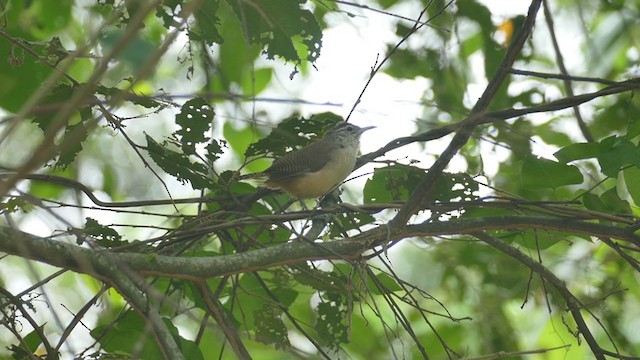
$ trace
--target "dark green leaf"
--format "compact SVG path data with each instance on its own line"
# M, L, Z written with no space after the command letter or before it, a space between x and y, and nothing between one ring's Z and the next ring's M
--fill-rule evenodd
M297 272L293 275L295 280L304 285L309 286L316 290L331 292L341 292L347 290L347 283L348 279L341 273L336 271L330 272L321 271L307 267L306 267L304 271Z
M222 148L226 143L227 142L222 142L222 147L218 141L214 139L210 139L208 144L207 144L205 148L206 150L206 156L209 161L212 162L218 159L219 159L220 155L224 152Z
M209 45L216 43L222 43L223 39L218 30L218 26L220 23L220 19L216 16L218 9L220 3L216 0L208 0L202 2L199 8L195 11L194 15L196 20L197 26L190 31L189 35L192 40L202 41Z
M88 130L84 123L91 121L93 117L91 109L87 107L80 109L81 122L66 127L64 136L59 146L59 152L58 160L55 165L56 168L65 168L73 163L77 155L82 149L82 143L88 138Z
M633 214L630 205L626 200L620 198L618 194L617 187L613 187L603 193L600 197L603 203L607 207L608 213L619 214Z
M181 143L184 154L188 155L192 155L196 153L195 144L206 143L209 139L207 135L213 122L215 113L213 109L206 100L198 97L187 101L181 108L181 112L176 115L176 124L182 128L175 132Z
M122 240L121 235L117 231L112 228L99 224L97 220L87 217L84 228L84 235L88 236L94 239L97 244L106 248L114 248L123 245L128 243Z
M185 359L194 360L204 360L204 356L197 343L191 340L180 337L179 340L180 349Z
M587 193L582 196L582 200L586 208L600 212L618 214L631 214L632 212L631 208L628 202L620 198L617 192L617 188L613 187L599 196L591 193Z
M288 61L300 62L302 60L298 54L295 43L297 38L306 48L306 60L313 62L317 59L322 43L322 31L313 14L308 10L300 8L303 0L282 1L278 0L263 0L259 2L230 2L236 14L242 23L249 41L266 47L265 51L267 58L272 59L276 56L281 57Z
M368 214L364 213L345 213L341 214L334 215L331 228L330 237L336 237L340 236L349 230L358 229L364 225L373 223L376 219L374 217Z
M640 120L636 118L637 119L632 119L629 125L629 126L626 137L627 139L632 140L638 136L640 136Z
M45 133L58 113L58 109L62 107L64 103L70 100L73 94L74 89L68 85L59 85L51 89L50 93L44 98L40 104L43 107L48 111L41 112L33 118L33 122Z
M541 250L546 249L556 244L566 240L571 234L556 231L542 230L540 231L522 232L517 234L513 239L514 243L521 245L529 249Z

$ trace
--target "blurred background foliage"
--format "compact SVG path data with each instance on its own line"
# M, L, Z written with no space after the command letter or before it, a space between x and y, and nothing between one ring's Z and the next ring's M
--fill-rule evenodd
M20 180L0 198L1 225L89 248L189 256L232 255L286 242L309 230L310 221L286 220L247 223L221 230L206 228L240 219L281 214L290 196L275 193L239 209L234 200L257 192L257 183L235 182L236 174L264 170L272 158L309 143L349 115L359 90L338 105L304 90L337 69L322 65L327 34L347 27L378 47L378 58L366 58L360 67L344 70L360 74L358 84L334 83L328 94L350 85L361 91L373 67L389 56L367 90L389 98L364 97L353 118L379 127L371 152L399 137L426 133L465 119L503 59L525 19L528 3L470 0L372 0L364 4L323 0L81 1L3 0L0 33L0 166L4 174L20 173ZM164 297L159 310L186 359L235 358L225 325L236 330L251 357L259 359L342 358L362 359L431 358L591 359L594 355L581 338L560 294L522 264L468 235L445 233L430 237L410 237L366 262L312 262L205 280L209 295L189 280L149 278L149 287ZM500 119L479 126L443 175L428 201L440 205L425 208L412 222L483 219L499 215L592 216L591 222L636 229L640 202L640 103L632 90L594 98L580 107L526 112L507 121ZM160 347L149 334L146 320L117 292L93 278L7 255L0 259L2 320L0 357L28 359L55 349L65 358L162 358ZM532 108L596 90L639 76L640 1L548 0L537 15L535 28L517 57L514 69L497 91L487 112ZM601 347L640 357L638 247L615 248L583 233L507 227L490 232L549 268L583 304L590 328ZM364 166L363 176L347 184L343 201L370 206L367 211L335 214L318 238L347 237L389 221L395 213L393 205L406 200L450 140L451 136L401 147ZM403 106L419 108L418 113L379 113L366 107L393 97L391 82L418 90ZM214 298L229 322L224 325L212 314L206 299ZM358 44L343 44L337 63L357 55L347 52ZM380 20L389 32L383 38L370 35ZM415 31L417 16L424 8L428 24ZM206 196L213 200L182 203L173 200ZM521 10L507 16L495 14L509 5ZM88 190L105 203L94 203L83 190Z

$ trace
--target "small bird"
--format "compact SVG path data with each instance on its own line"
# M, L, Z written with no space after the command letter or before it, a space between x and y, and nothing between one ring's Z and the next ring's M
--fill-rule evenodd
M272 189L281 189L300 199L319 197L328 193L340 185L353 170L355 165L359 148L359 139L364 132L375 127L359 127L348 123L342 122L328 131L322 139L301 149L290 152L278 159L264 172L242 176L241 179L263 177L267 177L265 186Z

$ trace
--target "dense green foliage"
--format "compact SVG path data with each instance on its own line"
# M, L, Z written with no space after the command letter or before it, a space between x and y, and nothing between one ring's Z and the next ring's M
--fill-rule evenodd
M637 96L640 53L640 1L535 1L521 6L500 1L380 0L365 4L319 0L204 0L94 1L0 0L0 201L0 265L0 358L281 359L313 358L376 359L453 359L464 358L557 359L628 358L640 355L640 229L640 102ZM358 178L321 200L299 204L287 194L263 189L254 181L239 181L239 174L264 170L272 159L309 143L343 120L378 125L375 143L357 160ZM303 90L339 70L361 73L355 94L341 106ZM348 42L350 30L384 51L358 69L336 69L321 63L333 40L343 46L337 62L347 67L361 45ZM378 118L375 103L392 101L407 101L396 109L420 108L417 114L391 112ZM392 89L419 88L414 99L398 99ZM338 93L350 85L337 78L330 91ZM518 8L507 15L495 14L509 5ZM367 97L382 90L386 98ZM378 32L381 22L391 31Z

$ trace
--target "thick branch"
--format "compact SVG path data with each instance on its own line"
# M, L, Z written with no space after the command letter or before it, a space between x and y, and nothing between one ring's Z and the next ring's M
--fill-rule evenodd
M266 269L287 264L296 264L311 260L334 259L356 259L365 251L390 242L396 242L408 237L471 234L479 231L492 230L511 230L544 229L597 237L606 237L627 241L640 249L640 236L625 228L578 220L530 216L499 216L486 218L452 220L445 222L422 223L394 229L384 226L372 229L350 239L330 241L321 243L293 242L236 254L211 257L176 257L137 253L118 253L110 251L97 251L66 243L41 238L6 227L0 227L0 251L79 272L90 274L109 281L110 276L104 272L116 259L119 267L123 266L143 274L176 278L199 279Z

